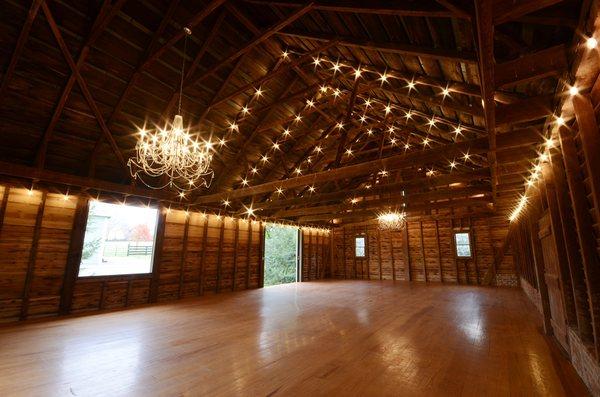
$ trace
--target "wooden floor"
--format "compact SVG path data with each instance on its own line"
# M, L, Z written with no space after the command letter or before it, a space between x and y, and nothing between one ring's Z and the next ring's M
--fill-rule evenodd
M164 395L311 396L319 395L394 396L513 395L585 395L586 391L568 363L539 331L539 320L532 307L520 290L441 285L426 285L372 281L331 281L287 285L85 317L61 319L0 328L0 396Z

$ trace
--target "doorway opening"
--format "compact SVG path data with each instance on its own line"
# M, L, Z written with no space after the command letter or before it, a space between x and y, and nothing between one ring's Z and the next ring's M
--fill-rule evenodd
M264 261L265 265L264 278L264 286L269 286L296 282L298 278L298 241L299 235L298 228L285 226L267 225L265 229Z

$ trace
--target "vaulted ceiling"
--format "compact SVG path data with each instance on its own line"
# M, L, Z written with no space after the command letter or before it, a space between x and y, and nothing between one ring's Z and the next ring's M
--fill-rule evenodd
M148 192L131 181L125 162L133 153L141 126L163 125L176 112L181 64L185 62L181 112L192 133L216 142L213 166L216 176L210 188L194 190L182 202L235 213L252 204L259 215L307 222L350 221L370 218L383 208L402 208L419 214L452 211L508 212L518 194L561 99L581 36L588 32L589 1L528 0L512 1L425 0L400 2L215 0L209 1L114 0L110 1L3 0L0 16L1 85L0 90L0 172L8 177L178 200L174 191ZM184 26L192 30L183 61Z

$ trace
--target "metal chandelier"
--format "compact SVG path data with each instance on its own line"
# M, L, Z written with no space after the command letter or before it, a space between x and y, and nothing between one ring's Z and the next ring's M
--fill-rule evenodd
M181 115L181 103L188 36L192 34L190 29L184 28L186 35L185 39L179 91L179 98L178 111L171 124L168 128L149 131L144 129L139 130L139 137L135 150L135 157L129 159L128 164L131 175L134 179L139 180L147 186L154 189L160 189L171 187L183 192L204 186L208 189L214 176L214 172L210 167L212 159L213 144L209 141L198 141L197 137L191 137L189 129L184 128L183 119Z

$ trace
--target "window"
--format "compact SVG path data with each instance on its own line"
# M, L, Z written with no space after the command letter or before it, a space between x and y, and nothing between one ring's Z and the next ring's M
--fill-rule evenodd
M460 258L471 258L470 235L468 232L458 232L454 234L455 238L456 256Z
M366 256L366 237L364 236L359 236L355 237L355 256L361 258L367 257Z
M152 269L152 264L158 215L158 210L153 208L140 207L91 201L90 203L79 272L79 277L150 273Z

